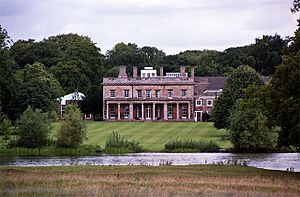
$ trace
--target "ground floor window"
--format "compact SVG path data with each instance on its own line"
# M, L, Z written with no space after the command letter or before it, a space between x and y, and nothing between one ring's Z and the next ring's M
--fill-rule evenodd
M185 119L187 118L187 106L185 105L183 105L181 109L182 111L182 118Z
M130 115L129 109L129 105L125 105L124 108L124 119L128 119Z
M137 106L137 117L139 120L142 116L142 113L141 106Z
M157 119L161 119L160 108L160 106L157 106L155 110L155 116Z
M173 106L169 105L167 108L167 113L168 119L172 119L173 117Z
M115 119L116 117L116 106L115 105L111 105L110 108L110 117L111 119Z

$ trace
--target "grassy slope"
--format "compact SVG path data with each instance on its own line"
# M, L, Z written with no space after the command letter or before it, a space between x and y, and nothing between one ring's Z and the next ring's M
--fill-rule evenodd
M214 196L298 196L300 193L300 173L294 173L257 169L249 167L233 166L196 165L194 166L162 166L158 167L144 166L85 166L53 167L0 167L0 196L40 196L55 195L59 196L63 195L88 196L201 196L205 195Z
M224 130L218 130L213 127L212 123L180 122L103 122L87 121L87 134L88 140L84 143L89 144L99 145L104 148L107 136L113 132L111 131L116 131L130 140L134 140L139 142L143 145L145 149L149 150L158 151L164 149L164 145L169 139L178 137L182 139L207 140L214 140L223 148L227 148L231 147L231 143L227 140L225 141L220 139L223 136L227 136L228 132Z

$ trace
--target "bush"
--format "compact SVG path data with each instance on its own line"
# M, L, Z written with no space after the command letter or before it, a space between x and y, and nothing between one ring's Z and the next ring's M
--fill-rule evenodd
M86 128L85 123L81 120L79 108L75 105L69 105L66 109L64 119L61 124L57 134L57 145L58 147L71 148L75 148L79 147L86 138Z
M116 132L112 132L112 134L107 138L105 150L104 150L106 153L115 154L130 152L142 152L143 149L141 145L137 142L133 141L129 141L123 136Z
M16 122L18 138L17 141L17 145L21 147L32 148L39 148L46 145L47 144L50 131L50 124L48 121L48 115L45 113L43 113L39 110L35 110L34 112L30 106L22 113L22 114L19 120Z
M174 139L172 139L168 141L165 145L165 150L166 150L170 152L218 152L220 148L213 140L207 142L199 140L200 141L191 140L193 139L186 140L182 140L178 138Z

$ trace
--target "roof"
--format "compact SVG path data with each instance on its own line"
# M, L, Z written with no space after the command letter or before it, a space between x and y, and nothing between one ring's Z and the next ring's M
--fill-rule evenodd
M223 89L224 85L228 78L229 77L207 77L208 79L208 90L216 90Z
M103 85L147 85L153 84L154 85L158 85L162 84L167 85L192 85L194 84L194 80L188 77L151 77L149 78L126 78L128 79L120 78L104 78L103 81Z
M86 96L82 93L80 92L74 92L72 93L71 93L57 99L58 100L60 100L61 104L62 105L66 105L66 101L69 100L84 100L82 99Z

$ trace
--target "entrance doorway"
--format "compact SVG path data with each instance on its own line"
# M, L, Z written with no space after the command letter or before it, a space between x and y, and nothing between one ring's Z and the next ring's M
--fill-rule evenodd
M152 106L151 105L147 105L146 108L146 119L149 120L152 118Z
M195 121L197 121L195 122L202 121L202 115L203 111L195 111Z

